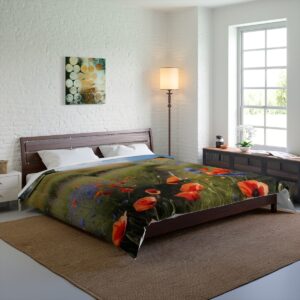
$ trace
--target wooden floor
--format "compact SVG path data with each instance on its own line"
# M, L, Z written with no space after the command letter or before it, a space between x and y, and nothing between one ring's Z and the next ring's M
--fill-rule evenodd
M27 256L0 240L0 283L1 299L6 300L28 300L46 300L54 299L58 300L62 299L83 300L91 299L91 297L68 282L37 263ZM225 294L215 298L217 300L272 300L298 300L300 293L300 286L298 280L300 276L300 261L278 271ZM19 213L14 209L6 209L0 208L0 222L12 220L30 216L37 215L37 212L27 211Z

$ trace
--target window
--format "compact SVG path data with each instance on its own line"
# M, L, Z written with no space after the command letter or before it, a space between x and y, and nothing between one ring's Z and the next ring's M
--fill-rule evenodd
M249 125L255 127L255 134L253 140L254 144L264 148L279 148L283 149L287 147L287 43L287 31L285 22L276 22L251 26L239 27L239 73L239 108L238 125Z

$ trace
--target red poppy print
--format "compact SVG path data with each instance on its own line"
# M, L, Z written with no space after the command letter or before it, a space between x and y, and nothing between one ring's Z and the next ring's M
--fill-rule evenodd
M95 194L96 197L102 196L103 195L103 191L99 190L101 191L97 191Z
M72 201L72 208L76 208L77 206L77 201L78 200L74 199Z
M124 237L126 232L127 222L127 212L125 212L113 225L112 238L113 244L118 247L120 247L120 245Z
M200 194L198 192L194 191L192 192L182 192L175 195L176 196L182 198L183 198L188 201L196 201L200 199Z
M104 191L103 194L104 196L108 196L112 195L112 191Z
M269 188L267 184L254 180L245 180L247 181L242 181L237 183L238 186L241 192L247 197L255 197L268 195L269 191Z
M198 183L186 183L181 186L180 191L184 192L188 192L201 191L204 189L204 186Z
M120 190L121 192L126 193L130 193L134 191L134 188L126 187L121 187Z
M104 196L110 196L112 193L112 191L103 191L101 190L95 193L96 198L97 197Z
M110 184L110 188L118 188L119 186L119 184L112 183L114 184Z
M161 191L154 188L149 188L151 189L147 189L144 191L148 194L153 195L160 195L161 193Z
M141 212L146 211L153 208L156 204L157 203L157 199L154 197L145 197L138 199L133 205L134 209L138 212Z
M180 178L179 178L176 176L171 176L167 178L167 184L176 184L180 182Z
M219 175L231 173L231 170L227 169L219 168L214 168L210 171L205 173L208 175Z
M209 168L205 167L201 168L200 167L200 171L205 172L209 171Z

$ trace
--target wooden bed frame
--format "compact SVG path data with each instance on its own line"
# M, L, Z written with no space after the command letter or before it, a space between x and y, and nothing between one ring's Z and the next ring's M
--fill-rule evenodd
M101 145L114 144L146 143L152 151L153 146L151 129L142 129L138 130L133 130L106 132L56 135L49 136L27 137L20 138L21 147L22 169L22 182L24 186L26 182L26 175L42 171L46 169L37 152L41 150L60 149L70 149L82 147L91 147L96 155L103 157L98 147ZM177 230L190 227L207 222L238 214L259 208L264 206L271 205L271 212L277 212L277 194L272 194L264 197L256 197L232 204L224 206L191 213L158 222L151 223L148 228L145 237L148 238L168 233Z
M42 150L65 149L71 149L83 147L90 147L98 157L103 157L99 149L100 145L120 144L143 143L147 144L150 149L153 150L152 136L151 129L140 129L138 130L133 130L105 132L84 133L76 134L53 135L49 136L24 137L20 138L21 148L22 174L22 181L23 187L26 183L26 178L27 174L36 173L47 169L46 168L39 156L37 152Z

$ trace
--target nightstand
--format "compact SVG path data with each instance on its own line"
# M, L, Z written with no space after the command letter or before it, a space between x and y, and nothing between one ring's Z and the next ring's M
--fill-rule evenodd
M16 171L12 171L6 174L0 174L0 202L6 202L18 200L18 206L19 212L21 209L20 199L19 201L18 199L18 194L21 190L21 181L22 175L21 177L21 172Z

